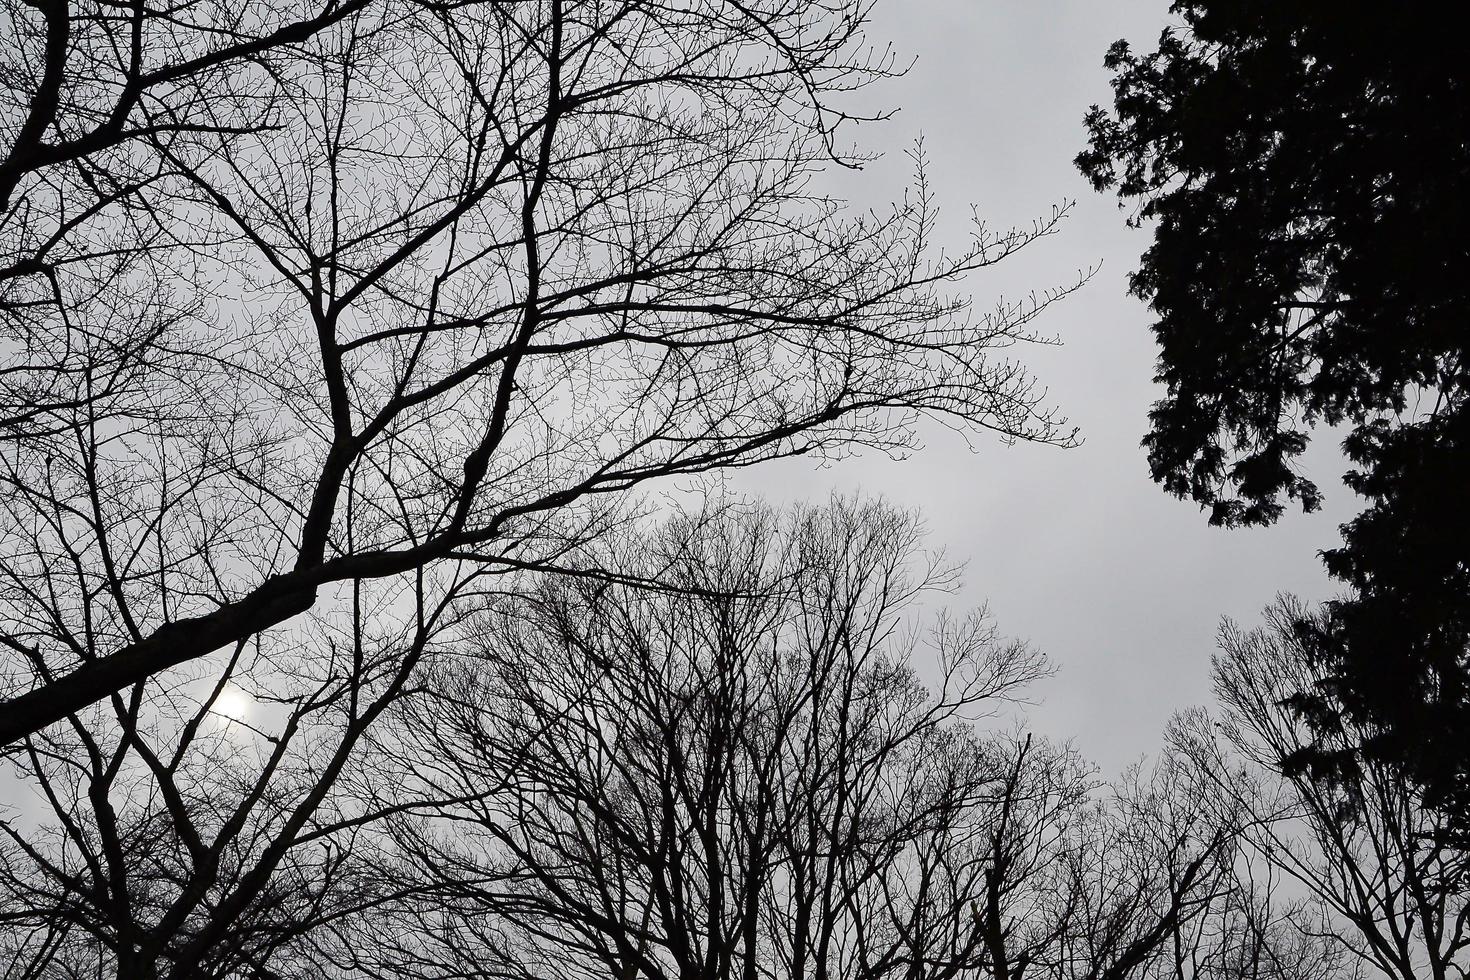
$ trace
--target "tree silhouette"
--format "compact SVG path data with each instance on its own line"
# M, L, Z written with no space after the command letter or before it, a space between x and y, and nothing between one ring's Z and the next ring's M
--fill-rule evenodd
M374 871L387 854L371 830L384 814L363 804L362 784L381 775L363 762L384 714L413 692L420 664L458 626L457 600L474 589L484 573L472 569L458 578L355 585L348 615L291 636L267 636L236 645L225 667L176 672L108 699L102 709L28 737L11 761L22 779L0 820L0 956L10 979L108 975L127 978L262 977L293 975L302 936L399 894Z
M1291 693L1316 686L1322 672L1298 625L1312 616L1300 603L1284 598L1266 612L1266 626L1246 632L1227 622L1215 662L1215 685L1223 710L1218 722L1198 710L1179 716L1172 725L1168 741L1197 770L1214 797L1228 802L1242 814L1242 845L1260 880L1281 882L1295 898L1285 911L1285 933L1322 944L1315 956L1341 967L1409 980L1460 976L1470 961L1470 906L1463 886L1470 855L1448 838L1449 817L1425 804L1423 792L1394 764L1370 759L1346 778L1322 778L1306 767L1282 767L1320 739L1286 704ZM1366 736L1350 727L1336 733L1328 749L1352 747Z
M357 582L411 580L439 562L475 561L490 569L555 568L561 556L624 518L632 489L658 479L861 445L892 451L912 444L915 413L940 414L1009 438L1067 441L1026 374L998 351L1030 338L1027 323L1059 293L972 317L958 284L1054 228L1060 211L1031 229L980 237L957 256L933 248L934 204L924 189L886 213L855 215L814 189L822 168L842 161L839 96L891 71L864 43L865 4L579 2L445 4L388 0L288 11L189 4L176 8L41 5L16 10L5 134L12 178L1 249L48 268L11 275L3 381L5 514L0 547L5 664L0 743L11 745L116 693L131 697L155 675L307 618L305 629L337 614ZM92 195L70 204L76 182Z
M658 593L582 579L547 580L534 597L484 611L475 657L448 662L434 696L405 703L401 777L382 781L390 794L444 802L393 822L408 901L373 909L329 951L374 975L698 977L960 977L1116 980L1171 969L1167 950L1217 899L1233 853L1230 835L1182 782L1144 776L1106 801L1076 753L1026 735L981 733L972 719L995 712L1046 666L1034 650L1002 639L984 617L911 621L911 606L952 577L919 552L916 520L882 505L840 500L781 516L767 509L680 517L630 548L626 566L680 587ZM932 688L918 680L926 659L938 665Z
M1145 443L1154 478L1171 492L1211 508L1211 522L1229 525L1271 523L1290 497L1313 510L1321 494L1295 463L1318 424L1347 427L1348 483L1369 505L1344 528L1343 546L1326 554L1327 567L1353 591L1309 626L1330 692L1300 691L1299 706L1331 727L1332 708L1361 720L1369 754L1405 763L1453 813L1466 814L1470 734L1470 523L1462 493L1469 480L1466 333L1470 263L1464 239L1470 103L1459 50L1441 28L1439 7L1416 4L1390 13L1355 5L1313 6L1180 0L1171 7L1183 23L1164 32L1156 52L1140 56L1119 41L1107 55L1116 97L1111 112L1095 106L1086 118L1091 144L1076 162L1095 185L1137 205L1136 218L1153 222L1153 241L1131 283L1154 311L1164 398L1155 405ZM1357 748L1335 761L1351 765Z
M0 369L0 440L32 439L64 429L69 416L88 403L107 418L123 390L138 386L140 373L165 376L179 361L171 341L183 313L173 283L189 273L176 246L192 240L190 231L167 206L168 191L183 177L151 144L254 131L269 125L270 69L299 44L364 9L368 1L259 5L229 14L192 1L163 11L138 3L121 13L105 4L42 1L7 10L1 49L6 67L0 122L0 328L5 361Z

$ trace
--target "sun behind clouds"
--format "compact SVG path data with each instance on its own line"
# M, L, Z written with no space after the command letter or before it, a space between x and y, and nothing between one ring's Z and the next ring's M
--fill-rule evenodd
M226 684L215 699L210 709L211 713L224 719L243 723L247 722L254 706L254 700L250 695L231 684Z

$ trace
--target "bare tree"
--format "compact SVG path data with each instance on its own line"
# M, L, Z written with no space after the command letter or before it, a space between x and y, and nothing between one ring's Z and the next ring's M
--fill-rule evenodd
M383 815L361 805L361 786L379 774L362 766L364 743L385 711L411 693L416 667L457 624L455 604L478 580L473 571L444 582L421 578L411 589L354 584L350 615L320 627L320 632L237 644L223 669L174 674L107 699L107 710L30 737L16 763L25 776L9 813L0 813L0 959L6 979L109 975L124 978L266 977L298 975L300 938L323 925L400 895L372 872L388 857L372 827Z
M150 144L254 131L270 124L271 65L292 56L292 47L365 8L368 0L239 5L233 11L193 0L165 8L58 0L27 0L0 8L0 247L0 440L33 439L68 428L67 418L89 401L112 402L125 391L155 387L146 379L178 365L179 322L189 303L174 284L188 274L180 239L201 244L165 206L182 176Z
M68 270L6 278L19 309L45 292L47 330L7 336L0 548L0 634L5 648L0 743L8 745L160 673L273 632L307 611L309 633L359 581L410 578L437 562L472 560L492 569L547 568L624 517L629 490L656 479L859 445L891 450L911 445L915 412L944 415L1012 439L1068 440L1021 369L996 351L1032 337L1028 322L1064 290L972 317L960 283L1056 227L1060 211L1028 230L978 234L960 255L933 246L934 206L924 186L886 214L852 214L817 190L823 167L851 160L840 144L846 94L892 70L865 42L865 0L666 4L627 0L331 3L278 14L260 6L88 7L85 17L49 0L8 15L17 26L7 166L15 181L0 248L23 264L52 238L24 217L56 201ZM106 202L95 222L69 188L115 166L116 186L102 181L86 201ZM130 225L118 255L107 242L121 224Z
M1029 949L1017 944L1017 966L1032 965L1031 974L1063 980L1123 980L1160 977L1191 978L1202 975L1195 962L1237 891L1233 871L1237 848L1234 825L1201 792L1190 771L1166 755L1150 766L1134 765L1068 825L1060 856L1030 888L1044 897L1036 918L1041 928L1024 933Z
M454 663L433 685L437 695L405 704L405 749L393 792L443 803L393 825L421 899L379 909L326 944L352 969L375 976L808 977L982 977L1017 980L1037 969L1059 977L1127 977L1209 904L1227 851L1224 839L1161 816L1170 787L1121 788L1110 803L1097 798L1090 769L1072 752L1026 736L984 735L973 725L1046 669L1026 645L1001 641L987 618L913 620L914 600L951 580L948 571L918 554L916 521L881 505L836 501L826 508L680 519L638 547L627 568L679 587L662 593L585 578L546 580L535 593L482 614L475 661ZM915 673L926 660L936 665L931 689ZM1106 895L1093 895L1088 885L1107 873ZM1181 813L1190 799L1169 797Z
M980 862L962 843L976 828L966 811L991 790L993 762L980 742L943 722L1038 675L1041 658L1021 645L1000 643L981 619L942 627L932 638L943 666L940 695L930 698L905 662L899 614L922 590L941 584L943 569L913 567L917 528L913 519L874 505L837 504L830 511L800 510L784 520L772 511L677 521L628 564L640 576L678 584L678 590L655 594L587 579L544 583L528 616L521 601L487 614L477 649L481 658L435 685L448 696L422 704L409 729L421 735L412 768L427 774L423 795L465 801L399 830L411 860L464 905L438 952L446 968L466 969L498 945L509 963L533 949L570 969L652 977L930 974L952 960L977 955L966 885L980 876ZM473 827L467 835L441 836L445 824ZM912 881L898 871L912 864L926 869ZM465 940L480 922L496 933Z
M1318 774L1284 765L1322 733L1297 715L1288 702L1296 692L1315 690L1331 695L1303 640L1301 626L1311 615L1296 601L1284 598L1269 610L1265 627L1246 633L1228 622L1221 631L1221 651L1215 660L1216 688L1225 712L1218 722L1199 711L1185 714L1172 725L1170 740L1210 783L1210 793L1242 812L1242 839L1257 877L1281 883L1295 899L1279 929L1277 949L1314 945L1345 971L1377 973L1406 980L1429 977L1439 980L1465 976L1470 908L1465 897L1466 854L1446 840L1444 817L1425 808L1418 790L1395 767L1367 759L1348 780L1316 778ZM1327 742L1327 748L1348 753L1370 733L1344 725ZM1278 977L1266 956L1264 970L1230 975Z

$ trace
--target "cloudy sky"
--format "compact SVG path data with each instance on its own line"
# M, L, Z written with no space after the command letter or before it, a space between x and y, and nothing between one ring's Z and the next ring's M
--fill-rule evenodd
M971 203L992 226L1025 223L1064 199L1078 202L1060 234L973 280L977 306L1069 280L1080 269L1102 264L1094 279L1040 324L1063 345L1021 352L1062 411L1083 430L1084 445L1068 450L976 439L973 453L961 438L939 426L926 427L923 449L900 463L870 456L820 469L799 460L741 474L738 486L777 500L814 499L860 487L923 512L934 544L969 565L960 605L988 602L1003 631L1027 638L1049 654L1061 671L1035 693L1044 700L1030 715L1036 727L1051 735L1071 738L1108 773L1152 750L1170 713L1209 700L1209 659L1222 615L1250 624L1280 590L1317 600L1334 592L1315 554L1336 542L1336 527L1354 511L1332 440L1320 440L1308 457L1308 470L1329 495L1323 512L1289 515L1273 528L1245 531L1211 529L1194 505L1170 498L1150 482L1141 448L1148 407L1156 397L1148 309L1126 294L1126 278L1149 239L1146 231L1129 230L1114 201L1093 193L1069 162L1084 143L1081 117L1089 105L1109 99L1103 52L1120 37L1149 50L1167 19L1167 0L927 0L879 3L871 35L917 60L910 74L867 94L875 103L899 109L892 121L863 128L858 141L886 158L840 184L853 200L876 205L900 194L907 166L901 151L922 135L936 197L949 216L948 240L963 246Z

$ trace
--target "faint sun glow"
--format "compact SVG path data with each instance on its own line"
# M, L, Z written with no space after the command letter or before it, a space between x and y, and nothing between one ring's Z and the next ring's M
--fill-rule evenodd
M225 719L243 723L247 718L253 705L253 700L249 695L232 685L226 685L217 696L210 709L212 713Z

